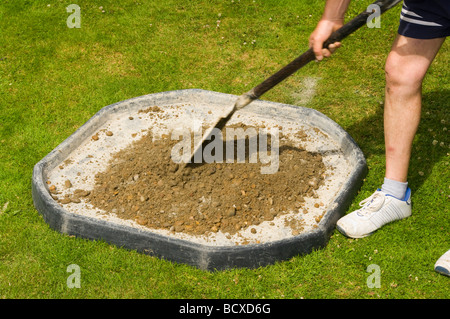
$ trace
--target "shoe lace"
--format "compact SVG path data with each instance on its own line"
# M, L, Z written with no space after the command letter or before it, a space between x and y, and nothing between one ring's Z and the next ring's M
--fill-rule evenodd
M358 215L363 216L377 211L381 208L384 203L385 198L384 194L378 191L377 191L369 197L360 202L359 204L362 208L358 211Z

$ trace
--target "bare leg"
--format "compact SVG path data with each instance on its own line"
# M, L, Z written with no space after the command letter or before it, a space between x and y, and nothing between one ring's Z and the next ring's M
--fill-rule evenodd
M407 178L409 162L411 154L412 143L419 124L421 112L421 96L422 82L430 65L445 39L446 38L429 39L425 40L409 38L404 36L398 35L387 58L385 69L386 73L385 105L384 116L384 125L386 156L386 178L401 182L406 182Z

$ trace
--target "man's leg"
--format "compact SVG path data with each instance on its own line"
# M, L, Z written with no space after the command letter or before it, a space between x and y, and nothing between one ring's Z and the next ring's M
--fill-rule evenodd
M421 112L421 96L422 82L429 67L445 39L446 38L428 39L416 39L398 35L387 58L385 69L386 73L384 124L386 155L386 170L385 177L391 180L406 183L413 139L419 124Z
M360 238L368 236L384 225L393 221L409 217L411 213L411 192L406 183L413 139L420 121L421 105L421 94L422 82L428 69L444 40L445 39L434 39L420 40L398 35L386 62L386 88L384 122L386 153L386 169L385 182L382 187L361 203L362 208L343 217L337 222L337 227L340 232L349 237Z

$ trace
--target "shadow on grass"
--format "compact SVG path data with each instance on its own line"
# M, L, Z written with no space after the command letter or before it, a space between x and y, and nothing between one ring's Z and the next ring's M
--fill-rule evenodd
M448 111L450 96L450 90L444 89L444 90L428 92L423 94L422 101L422 115L418 130L414 140L408 176L408 183L412 189L419 189L431 173L434 166L444 158L449 151L449 142L447 130L450 125L450 115ZM363 152L369 164L373 166L382 165L384 174L384 169L385 161L384 154L385 150L384 143L383 120L383 107L377 109L376 113L347 128L347 132L352 136ZM382 163L378 160L381 156Z

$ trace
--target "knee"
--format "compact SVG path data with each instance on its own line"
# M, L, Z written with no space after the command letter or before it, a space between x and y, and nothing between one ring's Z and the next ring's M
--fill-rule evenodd
M426 70L424 71L419 67L413 63L394 54L390 54L386 61L385 68L385 72L386 86L388 89L401 88L401 87L406 88L413 90L420 89L425 75Z

